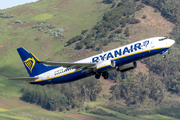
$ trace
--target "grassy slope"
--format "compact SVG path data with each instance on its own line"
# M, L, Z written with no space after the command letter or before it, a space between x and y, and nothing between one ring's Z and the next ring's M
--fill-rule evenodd
M40 1L35 3L22 5L4 10L0 11L5 13L14 15L14 18L4 19L0 17L0 37L1 35L0 42L0 58L1 62L0 67L0 97L6 100L10 100L9 103L15 103L19 100L15 100L12 98L13 96L20 97L21 95L20 89L24 86L23 82L17 81L12 81L6 80L6 77L19 76L28 76L28 75L22 63L16 50L16 48L23 46L25 48L29 51L34 53L37 57L44 60L51 57L56 51L60 51L65 45L67 40L76 35L80 34L82 30L89 29L94 25L101 19L103 14L109 6L104 4L100 3L101 0L54 0L53 2L50 0ZM36 25L37 21L46 21L46 25L50 24L58 28L64 27L67 31L63 34L68 37L62 41L42 32L37 31L37 29L32 29L32 25ZM31 113L31 115L36 117L45 116L50 119L56 119L63 118L74 119L58 113L50 112L46 111L46 113L40 110L40 112L32 112L36 110L36 107L28 108L15 106L15 111L24 113L20 116L27 116L25 114ZM10 120L12 115L11 115L14 110L13 106L6 106L6 104L1 102L0 107L6 108L10 110L10 112L2 113L1 112L0 116L5 118L9 115ZM15 23L16 20L26 21L26 23L18 24ZM33 40L38 37L42 39L38 41ZM71 46L68 48L66 49L71 49Z
M0 84L1 86L0 91L7 87L6 85L12 86L12 83L15 87L15 88L12 87L11 91L18 91L14 89L17 88L22 88L20 82L16 81L10 81L4 80L5 77L18 76L26 76L28 75L22 63L16 50L16 48L23 46L25 48L29 51L34 53L39 58L44 60L51 57L56 51L60 51L64 46L66 44L66 40L76 35L81 33L81 31L85 29L89 29L99 20L100 20L103 14L108 6L99 2L102 0L94 0L90 1L86 0L55 0L53 1L47 0L45 1L40 1L35 3L23 5L4 10L0 11L10 14L14 15L16 17L7 19L0 18L1 21L0 26L0 37L1 35L0 44L0 58L1 62L0 67L1 74L0 79ZM56 28L60 28L64 27L67 31L63 34L68 37L62 42L60 39L55 39L54 37L44 33L45 32L40 32L36 29L32 29L32 26L37 24L36 23L41 20L46 21L46 25L50 24L56 27ZM26 23L18 24L15 23L16 20L22 20L20 21L26 20ZM38 41L33 40L37 37L41 39ZM68 48L66 49L71 49L71 46Z
M21 95L20 89L23 88L22 82L16 81L11 81L5 80L6 77L13 76L27 76L26 71L16 51L16 48L23 46L29 51L33 52L37 57L44 60L50 58L55 61L71 61L78 60L85 57L96 54L97 52L90 50L82 50L78 51L73 49L74 45L64 48L65 41L74 36L80 34L82 30L86 29L90 29L94 24L102 18L103 13L107 10L108 6L98 2L102 1L100 0L57 0L52 1L48 0L19 6L1 11L10 14L12 14L16 17L8 19L4 19L0 18L0 37L0 59L2 64L0 64L0 96L5 100L18 105L14 106L7 106L0 101L0 107L5 108L11 111L4 111L0 113L0 116L9 119L14 119L17 117L23 116L31 119L32 117L39 118L43 116L49 119L61 119L65 118L70 119L74 118L63 115L63 113L45 111L38 107L27 104L24 106L20 106L26 104L18 101L20 100L13 99L13 96L20 97ZM131 36L124 44L141 39L153 36L167 36L172 29L174 25L160 17L160 13L154 13L153 8L146 6L144 9L136 13L136 17L140 19L142 23L135 25L129 25ZM56 28L60 28L64 27L67 31L63 34L67 37L63 42L60 40L31 28L38 21L47 21L46 25L50 24L56 26ZM109 117L97 115L86 113L80 113L82 114L103 119L119 119L119 118L126 119L135 119L137 118L118 113L104 108L101 105L100 108L118 116L118 118ZM164 116L155 115L153 116L140 116L141 119L160 119L164 118L169 119ZM111 43L107 46L103 47L103 51L111 49L120 46L120 43ZM17 20L26 20L26 23L20 24L13 23ZM141 19L142 14L147 15L147 19ZM38 41L33 40L38 37L42 39ZM61 53L53 56L58 50ZM110 90L106 89L107 95L109 95L108 91ZM157 24L156 21L161 21ZM14 114L20 116L13 116ZM79 53L77 56L77 52Z

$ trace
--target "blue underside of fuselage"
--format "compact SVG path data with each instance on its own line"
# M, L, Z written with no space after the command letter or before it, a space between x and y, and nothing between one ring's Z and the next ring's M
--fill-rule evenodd
M52 84L65 83L75 81L85 77L86 77L96 74L93 72L91 73L79 71L77 72L76 72L62 76L55 78L43 81L35 82L29 82L32 84L38 84L43 85L48 84ZM117 66L119 66L123 64L125 64L136 61L140 59L154 55L160 53L160 52L168 49L169 48L162 48L164 49L159 49L148 51L147 51L140 53L124 57L114 60L115 61ZM99 73L100 72L107 70L108 68L111 69L111 66L108 66L98 69Z

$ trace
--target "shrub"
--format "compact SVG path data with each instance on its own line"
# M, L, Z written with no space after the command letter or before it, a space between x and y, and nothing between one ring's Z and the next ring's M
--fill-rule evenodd
M87 30L82 30L81 34L83 35L89 30L85 29Z
M127 34L126 32L126 37L129 37L130 35L129 31Z
M116 31L113 33L118 33L116 34L122 33L123 29L119 28L121 29L114 30Z
M77 45L76 46L75 49L79 50L83 48L84 45L83 42L79 42L75 44Z
M144 15L142 17L143 19L147 19L145 18L148 16Z
M102 109L98 108L94 108L91 112L90 110L90 113L101 115L108 116L117 117L117 116L111 113L109 113Z
M86 111L88 111L92 109L88 104L87 104L85 108Z
M60 113L61 112L65 110L65 106L61 105L59 108Z
M146 6L142 5L144 4L141 4L136 7L136 11L139 11Z
M112 32L109 36L109 38L111 38L115 37L115 34L113 33Z
M95 47L95 43L90 43L86 45L86 49L94 48Z

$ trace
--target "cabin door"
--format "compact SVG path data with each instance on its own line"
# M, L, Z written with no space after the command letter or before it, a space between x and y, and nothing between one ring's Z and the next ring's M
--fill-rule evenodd
M155 46L154 40L151 40L151 44L150 42L151 46L151 48L154 48Z
M50 77L50 73L47 73L47 78L49 83L51 83L51 79L49 79Z

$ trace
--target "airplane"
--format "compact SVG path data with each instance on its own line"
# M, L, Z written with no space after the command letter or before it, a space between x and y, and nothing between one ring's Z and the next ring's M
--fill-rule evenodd
M54 84L65 83L74 81L90 76L94 75L96 79L99 79L101 75L105 79L109 78L108 77L108 71L114 69L118 71L123 72L133 69L134 69L138 66L137 65L136 61L140 60L144 58L152 56L158 54L164 54L175 42L174 40L166 38L167 37L154 37L135 42L109 51L104 52L75 62L61 62L45 61L41 61L31 53L26 50L22 47L18 48L17 50L30 77L15 77L9 78L7 79L14 80L22 80L29 81L30 84L40 84L38 85Z

